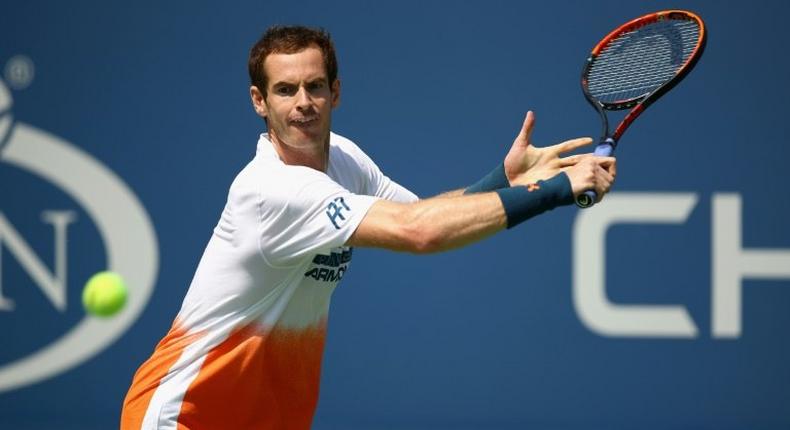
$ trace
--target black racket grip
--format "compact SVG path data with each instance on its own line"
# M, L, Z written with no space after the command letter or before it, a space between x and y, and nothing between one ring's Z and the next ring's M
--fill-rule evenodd
M588 208L594 205L598 198L597 192L593 189L592 190L588 190L576 197L575 201L577 206L581 208ZM599 156L610 156L614 151L614 140L611 138L607 138L597 146L594 152L594 155Z

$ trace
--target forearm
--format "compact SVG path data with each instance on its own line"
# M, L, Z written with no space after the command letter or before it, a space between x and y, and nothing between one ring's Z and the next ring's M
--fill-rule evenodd
M418 253L434 253L460 247L483 239L503 229L512 227L534 216L558 206L572 203L573 196L567 175L562 173L547 181L540 181L530 187L519 186L500 189L494 192L484 192L445 197L437 197L406 204L380 200L373 204L347 243L352 246L376 247Z
M416 204L403 214L404 221L415 227L415 232L423 235L425 252L439 252L462 247L481 240L507 227L507 217L501 200L497 193L482 193L471 196L461 194L423 201Z
M362 223L349 241L348 245L385 248L394 250L418 253L432 253L458 248L483 239L507 227L507 219L500 197L495 193L480 193L475 195L439 196L409 204L401 204L384 201L380 201L373 205Z
M455 197L460 196L464 194L465 189L455 189L457 190L448 191L435 196L432 198L440 198Z

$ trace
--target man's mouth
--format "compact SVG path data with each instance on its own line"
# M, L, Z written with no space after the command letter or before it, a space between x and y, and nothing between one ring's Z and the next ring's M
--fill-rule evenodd
M302 127L311 125L319 120L317 115L310 115L312 116L307 116L296 118L292 118L289 120L290 124L298 127Z

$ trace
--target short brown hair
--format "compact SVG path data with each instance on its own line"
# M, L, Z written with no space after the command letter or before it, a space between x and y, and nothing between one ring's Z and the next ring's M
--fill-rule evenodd
M248 62L248 70L251 82L265 97L268 80L263 65L266 57L271 54L276 53L290 54L297 53L313 45L317 46L322 52L324 63L330 86L337 80L338 68L334 45L328 32L320 28L312 28L301 26L271 26L260 38L250 51Z

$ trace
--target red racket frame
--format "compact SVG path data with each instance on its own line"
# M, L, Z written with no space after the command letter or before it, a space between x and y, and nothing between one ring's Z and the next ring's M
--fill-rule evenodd
M603 122L603 130L601 142L611 138L616 145L623 133L638 116L656 100L680 82L696 64L704 51L707 38L706 28L701 18L692 12L683 10L665 10L657 12L650 13L625 23L608 34L595 46L586 61L581 76L581 83L584 94L589 103L599 112ZM632 31L649 24L664 20L665 19L683 19L696 21L700 29L697 44L685 64L678 70L673 78L659 87L649 94L635 98L608 103L600 102L590 94L587 77L593 63L602 50L623 33ZM621 110L634 107L620 123L613 134L609 135L608 120L603 110Z

